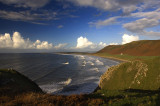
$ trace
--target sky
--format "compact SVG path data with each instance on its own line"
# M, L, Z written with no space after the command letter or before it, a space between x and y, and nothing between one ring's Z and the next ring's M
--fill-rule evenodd
M71 51L82 52L92 52L97 51L109 45L122 45L133 41L144 40L160 40L160 0L0 0L0 53L31 52L67 52Z

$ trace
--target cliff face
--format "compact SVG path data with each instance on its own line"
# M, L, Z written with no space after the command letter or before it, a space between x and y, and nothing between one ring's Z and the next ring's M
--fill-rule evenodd
M0 69L0 95L14 95L27 92L41 92L42 94L42 91L37 84L32 81L23 75L14 70L10 69Z
M160 62L160 58L155 58L155 59L143 61L137 60L129 62L118 64L120 65L114 66L110 68L101 76L100 83L99 85L101 89L114 90L134 89L154 90L155 90L159 89L160 85L160 69L158 63Z

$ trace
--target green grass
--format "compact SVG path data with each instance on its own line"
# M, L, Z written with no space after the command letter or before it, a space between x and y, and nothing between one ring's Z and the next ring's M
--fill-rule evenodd
M132 105L136 106L134 105L152 106L159 105L160 103L159 98L160 100L159 93L158 95L159 91L160 90L154 90L156 91L150 90L139 90L134 89L130 90L99 90L94 94L97 95L102 95L104 99L104 104L102 105L110 105L114 106L125 105L130 105L132 106Z
M160 64L159 66L160 61L160 57L153 57L155 58L151 59L146 58L142 60L135 60L128 62L122 63L117 67L114 68L114 66L111 70L107 70L109 71L105 73L110 76L110 77L109 81L106 77L104 80L102 80L100 84L102 89L110 90L117 89L115 90L131 89L137 89L152 90L156 90L160 88ZM107 76L104 73L103 77Z
M114 55L106 53L94 53L96 54L91 54L93 55L102 57L114 59L120 60L124 61L122 60L127 61L140 60L146 60L153 59L159 57L160 57L160 56L133 56L125 54L121 55L120 54L118 55Z

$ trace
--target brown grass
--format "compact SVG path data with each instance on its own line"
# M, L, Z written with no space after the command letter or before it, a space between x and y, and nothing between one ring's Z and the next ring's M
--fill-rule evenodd
M26 93L18 95L16 95L16 96L12 98L8 96L1 96L0 99L0 105L4 106L11 105L28 105L26 106L30 105L35 106L39 105L44 106L66 106L64 105L71 106L86 106L84 105L96 106L100 105L104 103L103 99L98 98L90 96L86 94L76 95L65 96L61 95L53 95L37 93L29 92L31 93Z
M143 40L141 41L136 41L123 45L111 45L106 47L98 52L98 53L102 53L117 54L122 54L120 53L136 56L160 56L160 48L159 50L160 44L160 40Z

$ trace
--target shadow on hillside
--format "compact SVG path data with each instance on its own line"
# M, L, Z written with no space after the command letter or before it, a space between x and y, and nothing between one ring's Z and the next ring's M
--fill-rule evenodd
M128 99L135 99L136 98L137 99L144 100L144 101L148 99L149 101L150 99L152 103L154 100L153 98L157 98L155 99L156 105L160 105L160 90L148 90L134 89L124 89L126 90L121 90L120 89L119 94L113 96L109 96L106 98L110 101L111 99L112 101L117 99L121 100L125 100L124 101Z
M136 95L129 96L132 97L142 97L149 96L150 97L154 95L158 94L158 96L156 102L157 105L160 105L160 89L158 90L148 90L134 89L127 89L123 91L126 93L136 93Z

